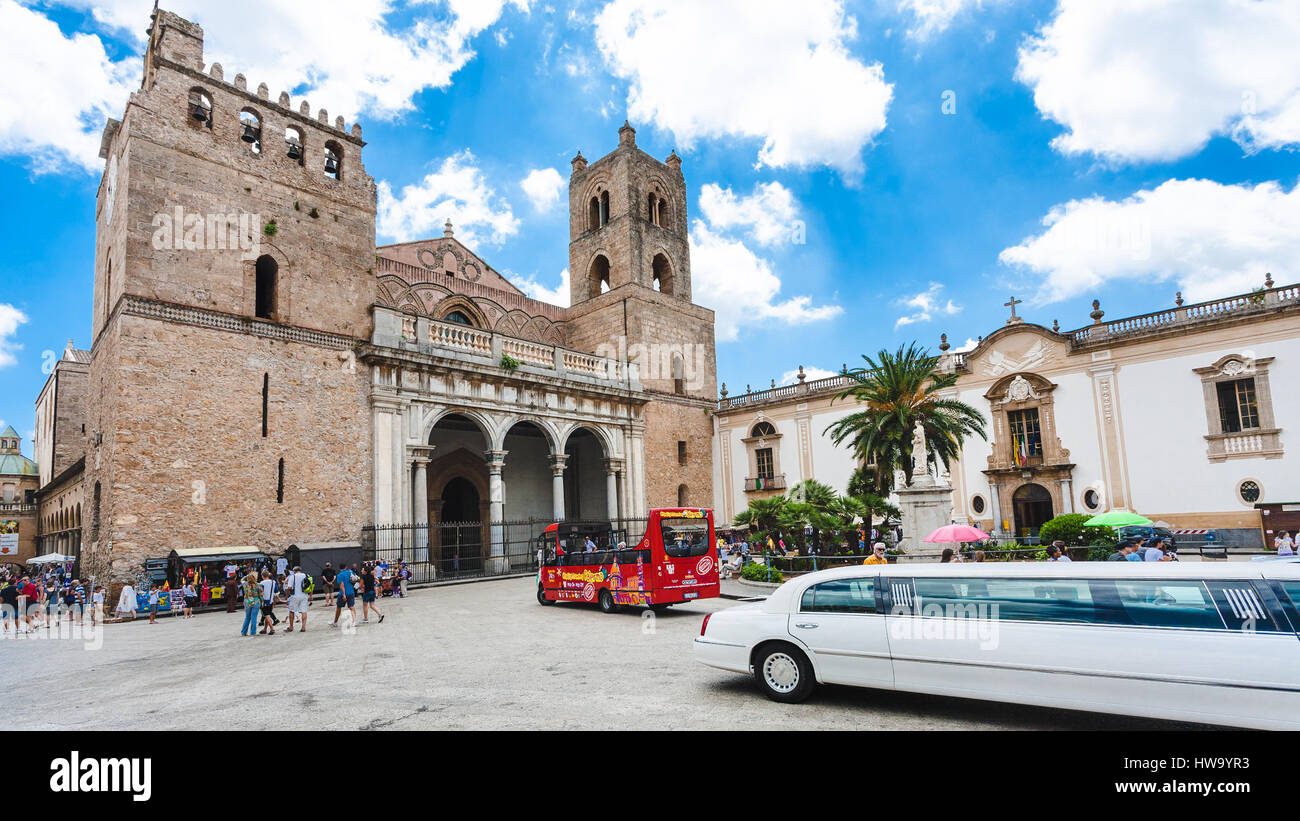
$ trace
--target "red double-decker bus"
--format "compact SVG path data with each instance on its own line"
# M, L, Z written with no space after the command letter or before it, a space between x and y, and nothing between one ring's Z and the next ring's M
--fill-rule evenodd
M551 525L538 540L540 567L537 595L539 603L547 606L559 601L598 603L604 612L614 612L623 606L640 606L658 610L673 604L719 596L719 572L713 514L710 509L652 509L644 536L634 544L626 544L626 532L614 528L609 522L562 522Z

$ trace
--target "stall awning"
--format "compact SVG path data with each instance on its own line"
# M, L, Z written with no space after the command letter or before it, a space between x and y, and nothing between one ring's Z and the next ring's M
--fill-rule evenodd
M295 548L301 551L333 550L350 549L360 549L361 545L356 542L345 542L309 543L290 545L290 550Z
M202 548L190 548L175 550L170 554L170 558L192 564L230 560L236 561L261 558L265 558L266 554L260 549L252 546L236 546L232 547Z

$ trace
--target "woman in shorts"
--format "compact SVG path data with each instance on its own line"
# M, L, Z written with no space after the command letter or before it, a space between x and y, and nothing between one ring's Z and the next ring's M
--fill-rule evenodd
M377 582L374 568L368 563L362 568L361 579L363 588L362 593L363 609L363 623L369 623L368 611L372 611L379 615L379 624L383 621L384 615L375 604L377 596Z

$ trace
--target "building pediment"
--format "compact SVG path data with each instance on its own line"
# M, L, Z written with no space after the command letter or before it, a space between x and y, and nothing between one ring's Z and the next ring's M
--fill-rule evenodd
M1041 370L1063 361L1069 350L1068 338L1041 326L1029 323L1020 323L999 329L981 341L979 345L965 355L965 364L971 373L977 376L996 378L1019 372Z

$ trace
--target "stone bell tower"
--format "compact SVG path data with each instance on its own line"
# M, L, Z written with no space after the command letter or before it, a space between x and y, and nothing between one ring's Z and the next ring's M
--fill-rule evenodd
M591 164L579 153L573 160L569 193L570 215L569 261L571 300L567 323L570 345L637 364L643 388L654 397L646 407L644 420L647 503L649 507L704 507L712 504L712 424L709 414L716 400L716 365L713 311L693 303L688 231L687 192L680 158L673 151L663 163L636 147L635 130L626 122L619 130L619 147Z

